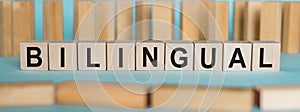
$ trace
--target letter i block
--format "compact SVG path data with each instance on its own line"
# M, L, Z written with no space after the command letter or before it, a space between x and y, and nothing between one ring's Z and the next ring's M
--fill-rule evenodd
M135 42L131 41L110 41L108 42L107 43L107 69L110 70L135 70Z
M251 60L252 44L249 42L243 42L237 41L235 42L224 42L223 63L223 70L226 71L250 71L251 69Z
M279 71L280 69L280 60L281 46L279 42L271 41L252 41L253 51L252 58L252 70L255 71Z
M174 41L166 41L166 45L165 62L165 70L185 70L189 71L193 70L193 65L194 65L193 61L194 51L194 46L193 42L189 41L176 41L172 40Z
M77 70L77 43L73 41L54 41L49 43L49 60L50 70Z
M48 70L48 42L46 41L26 41L20 43L20 62L21 70Z
M106 42L104 41L79 41L78 44L78 69L81 70L106 70Z
M195 55L194 60L195 58L194 65L194 70L209 70L222 71L222 67L223 51L223 42L219 41L206 41L202 40L204 41L196 41L194 42L195 46Z
M153 40L149 40L145 41L140 41L136 42L136 70L164 70L164 43L163 41Z

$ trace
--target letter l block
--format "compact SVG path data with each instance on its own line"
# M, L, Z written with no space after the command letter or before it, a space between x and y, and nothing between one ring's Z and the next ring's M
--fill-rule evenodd
M20 43L20 66L21 70L48 70L48 42L46 41L25 41Z
M78 69L81 70L106 70L106 42L104 41L79 41L77 45L78 45Z

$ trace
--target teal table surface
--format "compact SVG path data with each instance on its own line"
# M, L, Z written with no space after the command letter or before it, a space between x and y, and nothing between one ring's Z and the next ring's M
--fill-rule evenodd
M119 71L115 72L111 71L24 71L20 70L20 62L19 57L5 58L0 58L0 82L9 82L32 81L52 81L58 83L67 80L98 80L104 82L115 82L138 83L156 85L161 83L168 84L183 84L190 85L188 84L207 85L217 85L231 87L252 87L256 85L293 85L300 84L300 54L282 54L281 59L281 72L252 72L254 71L246 72L221 72L199 71ZM1 107L0 112L13 112L26 111L24 112L41 111L52 112L56 111L61 112L70 111L74 112L91 111L88 107L80 106L58 105L52 106L46 106L24 107ZM102 107L104 108L99 108L99 111L123 111L119 109L108 108ZM256 107L254 107L253 111L257 112L260 110Z

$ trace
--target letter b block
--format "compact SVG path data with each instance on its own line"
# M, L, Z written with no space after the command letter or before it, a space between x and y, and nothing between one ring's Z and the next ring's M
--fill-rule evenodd
M239 42L224 42L224 46L223 69L225 71L250 71L251 69L251 60L252 44L249 42L243 42L237 41Z
M20 62L21 70L48 70L48 42L46 41L26 41L20 43Z
M193 42L187 41L168 41L167 40L165 48L166 46L165 63L165 70L189 70L189 71L193 70L193 66L194 46Z

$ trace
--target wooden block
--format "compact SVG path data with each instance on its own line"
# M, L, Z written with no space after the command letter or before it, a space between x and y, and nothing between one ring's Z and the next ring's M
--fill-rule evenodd
M228 12L229 14L228 5L229 7L228 2L209 2L209 10L210 10L212 15L215 19L215 21L212 21L212 19L209 20L209 34L208 39L211 40L228 40L229 32L228 28L229 28L228 24L229 20ZM223 37L223 39L221 38L219 37ZM215 23L216 21L217 23L217 24Z
M165 54L165 70L185 70L189 71L193 70L193 65L194 59L193 61L194 51L194 46L193 42L189 41L174 41L169 40L171 41L166 41L165 45L166 49Z
M63 40L63 4L62 0L47 0L43 2L44 10L44 40Z
M163 85L158 89L151 94L150 96L151 100L150 100L152 107L159 107L163 109L181 109L193 111L199 111L199 109L206 111L208 105L210 106L209 111L218 111L239 112L248 112L252 111L254 100L254 95L251 89L247 88L232 88L224 87L220 88L216 87L200 87L185 86L183 85L179 86L167 85ZM213 94L209 94L209 96L205 95L208 91L210 93L214 92L219 93L214 97L213 98ZM206 104L210 102L211 102L212 105ZM208 97L212 98L213 99L208 99ZM180 107L185 107L183 108Z
M203 31L205 27L209 27L206 25L208 17L204 16L208 14L208 12L205 12L205 6L200 6L202 5L201 2L195 0L191 0L189 1L182 1L181 4L182 11L181 16L181 23L182 37L181 35L182 40L205 40L205 37L203 33L201 33L206 31ZM207 32L206 34L208 34Z
M78 40L95 40L95 6L94 8L95 2L92 0L75 0L74 7L74 31L75 39Z
M165 50L164 42L162 41L149 40L147 41L140 41L136 42L136 70L164 70L164 61L165 63L164 56L164 48Z
M17 0L13 2L13 43L13 56L19 56L20 54L20 42L29 40L33 40L35 39L34 35L34 4L33 0Z
M131 41L109 41L111 42L107 42L107 69L110 70L135 70L135 42Z
M260 17L261 11L261 2L247 2L246 5L244 15L245 22L244 23L244 34L243 39L244 41L248 41L259 40Z
M78 69L81 70L106 70L106 42L104 41L80 41L79 40L77 49L78 53Z
M116 19L117 25L117 40L132 40L132 34L133 26L132 28L133 22L133 13L132 15L133 10L132 9L133 5L133 1L131 0L121 0L117 1L117 12L116 10L117 16L116 14L117 21Z
M223 48L224 52L223 57L223 70L226 71L250 71L251 69L251 59L252 53L251 55L252 49L252 44L249 42L242 42L236 41L238 42L224 42L224 46Z
M115 12L115 6L114 1L108 0L103 0L105 1L99 0L95 2L95 16L96 24L95 22L96 28L96 37L98 37L98 40L115 40L115 18L114 20Z
M300 108L299 100L300 100L299 96L300 92L300 86L298 85L283 85L279 86L273 85L271 86L259 86L255 87L256 103L262 111L275 111L281 110L279 111L295 110L299 110Z
M151 12L152 14L151 7L151 0L144 0L142 1L136 1L136 25L135 23L136 29L136 40L147 40L151 38L151 31L150 33L151 27Z
M0 1L0 56L5 57L12 56L12 2L10 1Z
M153 15L152 21L153 27L153 39L158 40L174 40L174 24L173 26L174 20L174 10L173 12L174 2L171 0L155 0L154 3L153 12L154 10Z
M280 71L280 62L281 48L280 43L273 41L252 41L252 47L253 45L252 52L252 70L255 71Z
M259 40L266 41L274 41L281 42L282 20L282 2L263 2L262 4L260 20L260 33Z
M1 103L0 101L0 106L27 106L46 105L54 105L55 103L55 88L52 82L20 82L16 83L0 83L0 90L1 94L0 97Z
M20 43L20 62L21 70L48 70L48 42L46 41L26 41Z
M95 106L102 106L121 107L134 108L138 109L147 108L147 104L148 100L147 93L149 89L149 87L148 86L133 84L122 84L122 85L110 83L103 83L91 81L67 81L57 85L56 90L56 99L57 103L64 104L68 104L83 105L87 104Z
M54 41L49 43L49 62L50 70L77 70L77 43L72 41Z
M222 41L196 41L194 42L195 46L194 50L195 48L194 66L194 70L209 70L222 71L223 50L223 45Z
M282 47L282 51L286 53L298 53L300 50L300 24L300 2L287 2L285 3L284 4L284 15L283 30Z
M244 32L244 25L243 27L245 20L244 15L246 7L246 2L244 1L235 1L234 4L234 27L233 40L237 41L241 41L243 40Z

